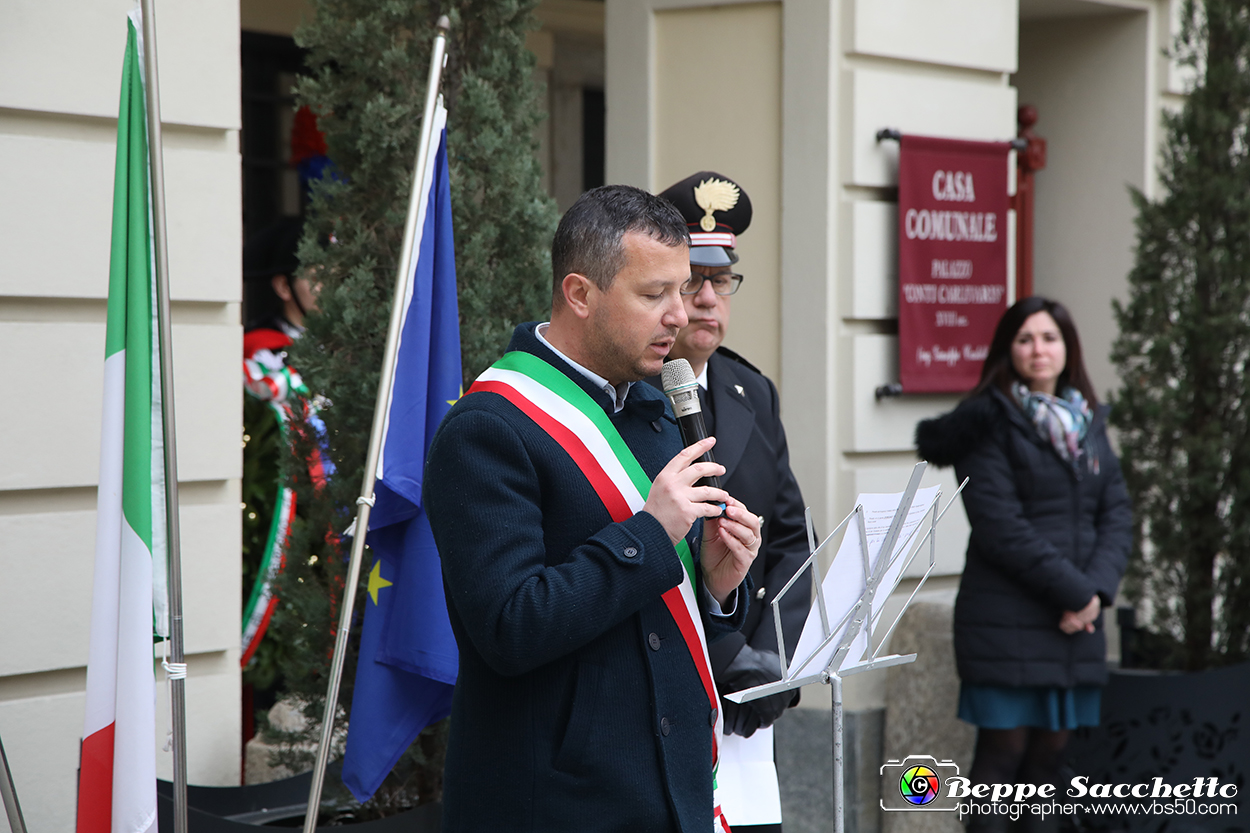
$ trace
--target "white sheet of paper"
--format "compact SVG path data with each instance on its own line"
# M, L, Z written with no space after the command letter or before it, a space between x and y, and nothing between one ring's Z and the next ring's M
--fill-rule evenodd
M858 522L852 518L822 584L830 628L835 631L835 638L821 650L817 650L824 636L818 608L815 604L810 611L795 651L789 675L795 677L819 673L829 664L850 622L838 629L838 623L860 598L866 586ZM856 502L863 507L870 565L875 568L886 533L902 499L903 492L887 494L860 494ZM913 543L912 537L937 498L940 486L918 489L895 546L896 555ZM885 572L871 614L878 615L900 575L906 560L899 557ZM863 661L867 652L869 624L866 620L839 668ZM814 654L813 658L799 671L802 660Z
M734 735L722 735L717 780L717 796L720 800L722 811L730 826L780 824L782 820L778 781L773 755L773 727L757 729L749 739Z

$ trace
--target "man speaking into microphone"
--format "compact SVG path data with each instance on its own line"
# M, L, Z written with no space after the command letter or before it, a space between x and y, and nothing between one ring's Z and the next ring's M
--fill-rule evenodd
M737 236L745 232L752 219L751 200L739 184L716 172L702 171L679 182L659 194L681 211L691 234L689 281L680 289L689 321L678 335L669 357L688 361L698 383L702 417L707 433L717 439L712 455L726 469L718 484L763 519L761 548L750 570L755 592L743 629L709 647L711 660L724 714L724 752L718 778L723 808L736 833L780 832L781 816L771 726L798 698L797 692L782 693L737 705L723 698L724 694L781 679L771 602L809 556L802 496L789 464L787 441L779 416L779 399L776 387L749 362L722 345L730 322L731 301L744 279L738 271ZM782 600L780 613L787 652L792 656L809 609L810 573L805 572Z
M686 224L670 204L634 187L607 186L584 193L562 218L552 246L553 296L550 321L517 326L507 353L479 377L443 420L429 450L424 495L442 566L450 619L461 655L444 777L444 831L673 831L707 833L718 822L712 782L719 757L721 710L709 668L708 643L741 627L751 601L747 573L760 544L760 519L725 491L696 482L724 471L720 464L695 461L714 445L712 438L684 449L662 394L639 380L658 373L687 318L679 290L690 278Z

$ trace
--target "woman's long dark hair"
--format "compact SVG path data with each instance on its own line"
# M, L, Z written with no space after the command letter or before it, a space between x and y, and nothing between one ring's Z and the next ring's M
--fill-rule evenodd
M1072 318L1066 307L1059 302L1040 296L1031 296L1017 302L1004 313L997 326L977 386L968 394L969 399L994 386L1009 395L1012 382L1022 381L1012 362L1011 349L1013 341L1027 319L1038 312L1046 312L1054 319L1064 340L1066 353L1066 366L1057 379L1056 392L1061 395L1066 387L1076 388L1085 398L1091 409L1096 408L1098 401L1084 364L1079 338Z

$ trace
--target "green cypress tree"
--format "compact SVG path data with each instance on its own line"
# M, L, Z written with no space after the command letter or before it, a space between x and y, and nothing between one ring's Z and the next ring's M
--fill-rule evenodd
M335 535L353 520L364 467L421 122L435 23L442 13L451 16L451 30L442 87L449 113L449 154L465 384L503 352L515 324L545 315L550 301L549 246L557 219L555 205L542 189L535 134L541 115L532 54L525 48L525 33L534 27L531 0L315 0L312 19L296 33L297 42L308 49L309 74L298 82L297 97L318 115L336 175L315 183L299 259L320 285L319 312L308 317L306 334L288 352L311 390L325 398L321 412L336 473L320 490L292 463L286 473L297 482L301 513L277 590L281 601L273 622L273 637L285 643L283 674L290 692L308 704L307 716L320 720L348 549ZM385 809L439 797L445 725L425 732L371 802ZM341 705L350 707L357 640L353 639L343 679ZM311 763L311 753L291 744L281 758L295 766ZM315 438L295 427L296 457L306 455ZM311 736L286 736L287 741L307 741ZM355 609L362 612L363 581Z
M1154 202L1137 193L1137 251L1126 304L1115 304L1121 332L1112 351L1123 383L1115 404L1114 424L1119 428L1126 478L1135 503L1138 546L1126 590L1149 614L1149 624L1174 645L1166 664L1193 670L1245 659L1250 653L1250 406L1247 400L1250 352L1250 4L1242 0L1185 1L1175 57L1193 70L1195 82L1182 111L1165 117L1166 138L1160 168L1162 196Z

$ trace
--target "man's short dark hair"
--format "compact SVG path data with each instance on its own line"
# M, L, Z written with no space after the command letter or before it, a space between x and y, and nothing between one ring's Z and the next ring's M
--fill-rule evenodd
M552 246L553 303L563 303L562 282L570 272L585 275L604 291L609 288L614 277L626 265L622 238L628 232L640 232L667 246L689 246L690 238L685 220L672 204L641 189L623 185L607 185L587 191L565 212L556 231Z

